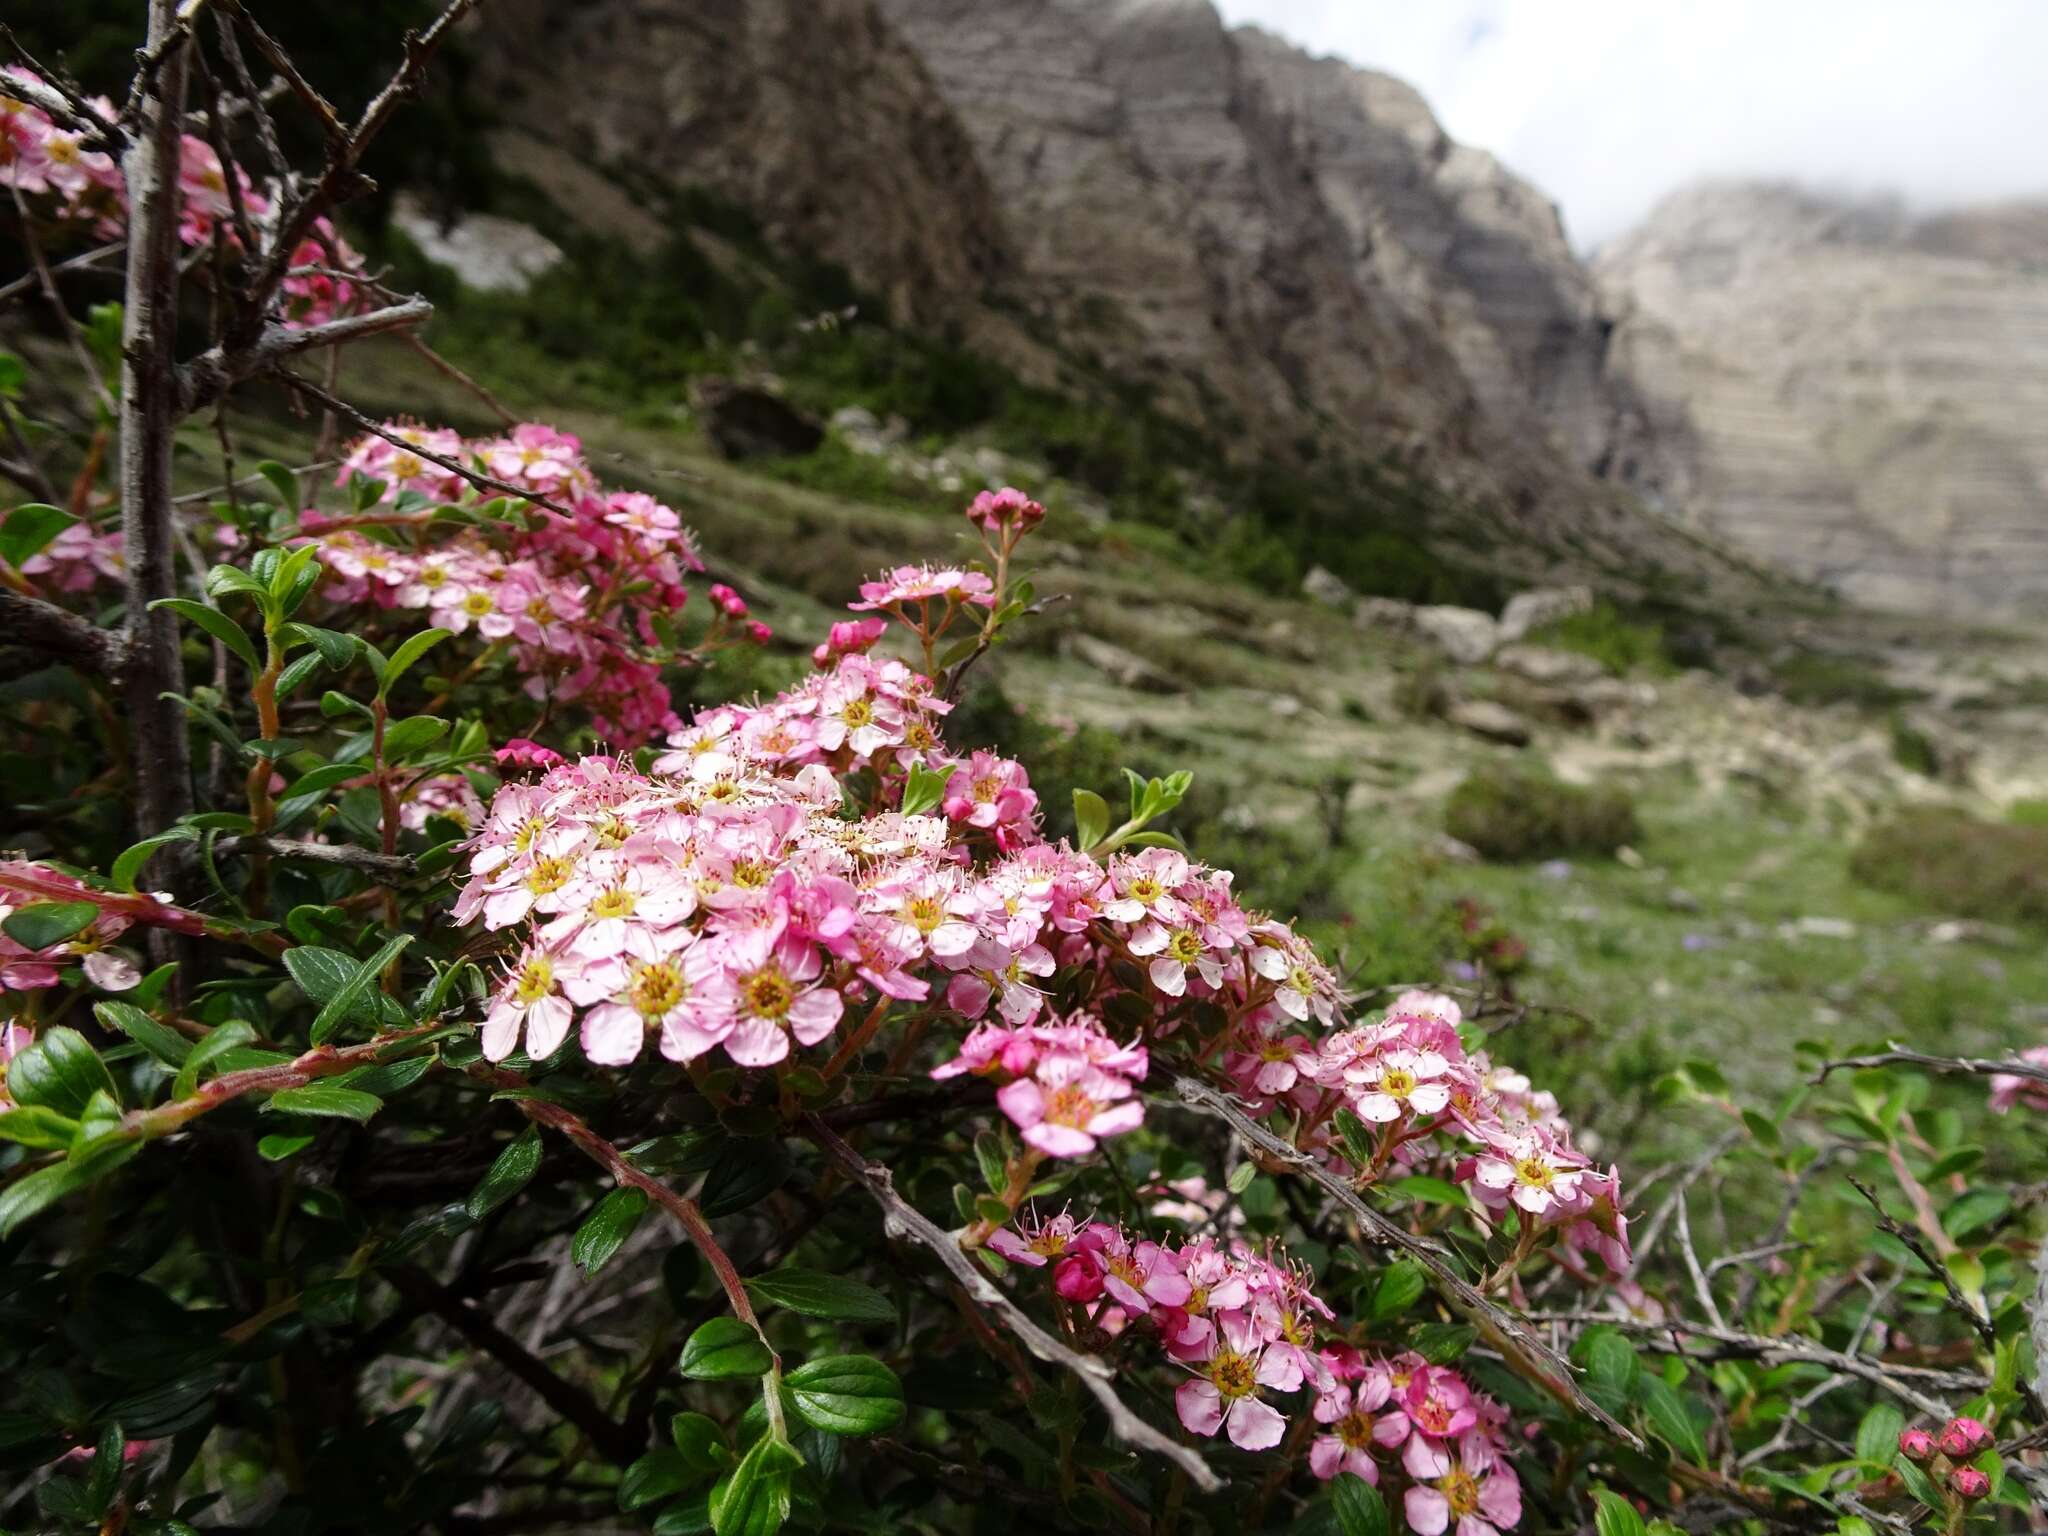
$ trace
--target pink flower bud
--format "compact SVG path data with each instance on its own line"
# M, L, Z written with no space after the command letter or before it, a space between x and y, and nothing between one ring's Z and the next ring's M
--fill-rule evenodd
M1966 1416L1951 1420L1943 1429L1939 1439L1940 1450L1952 1460L1961 1461L1973 1456L1992 1442L1991 1431L1980 1421Z
M1975 1501L1987 1495L1990 1489L1990 1482L1986 1474L1972 1466L1962 1466L1951 1470L1947 1481L1951 1490L1965 1501Z
M1936 1448L1935 1437L1927 1430L1920 1427L1904 1430L1899 1437L1899 1451L1914 1463L1924 1463L1934 1455Z
M1054 1288L1059 1295L1067 1300L1082 1303L1092 1302L1101 1296L1105 1288L1105 1267L1091 1254L1075 1254L1061 1260L1054 1268Z
M746 627L748 637L751 642L758 645L765 645L772 637L773 632L770 626L760 621L750 621Z
M1014 487L1005 487L994 492L982 491L964 512L969 521L988 532L994 533L1006 525L1014 525L1020 533L1027 532L1044 519L1045 508Z

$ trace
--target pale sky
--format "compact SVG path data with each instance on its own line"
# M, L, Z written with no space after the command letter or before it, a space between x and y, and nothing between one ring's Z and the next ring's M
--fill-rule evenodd
M1452 137L1488 149L1559 202L1573 243L1585 250L1625 230L1669 190L1707 175L1783 178L1850 193L1898 192L1917 208L2048 195L2048 0L1217 0L1226 21L1256 23L1302 46L1400 76L1421 90Z

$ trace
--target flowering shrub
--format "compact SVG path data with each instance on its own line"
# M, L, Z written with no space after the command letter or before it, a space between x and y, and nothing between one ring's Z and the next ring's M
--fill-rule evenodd
M132 365L54 494L0 517L0 635L27 660L0 687L23 792L0 878L0 1371L15 1389L0 1420L0 1526L67 1532L537 1530L619 1525L763 1536L788 1528L1414 1532L1673 1531L2017 1528L2042 1487L2038 1216L1979 1095L1932 1104L1928 1073L1990 1078L1990 1107L2022 1118L2048 1107L2044 1061L1814 1053L1814 1108L1745 1109L1707 1061L1671 1075L1661 1101L1720 1130L1693 1165L1623 1174L1595 1153L1619 1123L1595 1084L1538 1081L1505 1064L1522 1003L1454 985L1356 996L1336 958L1168 830L1191 780L1130 774L1127 809L1086 788L1046 805L1026 763L950 731L965 678L1040 606L1023 567L1045 508L1011 488L968 505L957 562L891 566L851 589L797 685L683 714L672 681L714 647L773 639L699 549L674 507L597 481L576 437L530 421L487 436L361 416L286 367L299 350L422 320L363 274L330 218L333 190L464 6L434 25L313 176L253 177L179 108L177 58L238 71L152 0L154 60L121 111L26 74L0 112L24 245L74 232L206 247L228 315L207 352L159 373ZM215 390L273 379L361 429L320 482L272 463L225 491L170 498L170 429ZM1765 1190L1761 1222L1702 1197ZM146 488L112 528L110 483ZM219 35L269 44L234 7ZM42 462L6 462L36 497Z

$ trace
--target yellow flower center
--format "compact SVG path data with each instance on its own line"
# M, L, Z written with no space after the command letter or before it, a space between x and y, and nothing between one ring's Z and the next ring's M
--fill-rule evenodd
M786 1017L795 1000L795 990L792 983L779 967L771 965L750 976L742 989L743 1004L752 1015L778 1021Z
M596 824L595 832L599 846L605 848L617 848L631 835L631 827L615 812L606 812Z
M636 894L622 885L612 885L601 892L591 904L590 915L597 920L627 918L634 912L637 902Z
M1251 1359L1226 1347L1219 1350L1207 1365L1207 1374L1223 1398L1232 1401L1248 1396L1255 1388L1255 1370Z
M464 597L462 604L463 611L472 618L480 618L491 613L496 605L490 595L480 590L473 590Z
M1167 951L1170 957L1184 966L1191 965L1200 959L1206 947L1199 935L1188 929L1176 930L1169 940Z
M1533 1157L1526 1157L1517 1161L1514 1172L1519 1182L1540 1189L1548 1189L1554 1181L1555 1173L1548 1165Z
M659 1020L681 1003L689 994L689 985L678 966L671 960L637 963L628 988L628 1003L648 1021Z
M1055 1124L1083 1131L1100 1111L1100 1105L1076 1085L1069 1084L1056 1089L1046 1102L1045 1118Z
M1146 905L1154 903L1162 893L1162 888L1156 880L1148 875L1140 875L1130 882L1126 891L1127 897Z
M1354 1410L1337 1423L1335 1431L1340 1440L1349 1450L1364 1450L1371 1446L1375 1419L1371 1414L1362 1410Z
M514 839L514 848L520 852L529 851L535 842L547 829L547 824L541 817L531 817L522 823Z
M865 698L855 698L848 701L843 707L840 713L840 718L849 728L858 729L870 723L873 717L872 707Z
M1381 1091L1395 1098L1404 1098L1414 1091L1417 1085L1417 1080L1413 1072L1405 1069L1390 1068L1383 1071L1380 1082Z
M554 968L548 958L537 956L528 961L521 970L514 992L515 1001L522 1007L530 1007L548 996L552 989Z
M929 936L943 920L944 912L941 903L934 897L926 895L914 897L900 910L904 921L918 930L922 934Z
M972 795L976 802L982 804L994 803L1001 791L1001 781L992 775L986 775L975 780L972 785Z
M536 860L530 869L527 879L528 888L537 895L544 895L559 890L570 878L574 869L574 859L564 856L545 856Z
M1461 1468L1453 1468L1439 1483L1440 1490L1446 1498L1453 1516L1461 1518L1475 1514L1478 1510L1479 1492L1476 1478Z
M391 470L394 477L400 479L408 479L420 476L424 470L424 465L418 457L409 452L401 451L394 456L391 465Z
M420 568L417 578L421 585L434 589L444 585L448 578L448 570L438 565L428 565Z
M767 886L772 876L767 864L757 859L739 859L734 862L731 874L732 883L743 888L756 889Z

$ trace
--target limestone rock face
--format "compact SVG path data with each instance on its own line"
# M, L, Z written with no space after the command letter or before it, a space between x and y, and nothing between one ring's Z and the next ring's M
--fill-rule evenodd
M470 36L484 88L505 105L503 120L542 147L534 165L519 163L579 218L583 201L560 159L610 173L623 165L647 183L707 188L746 208L778 245L841 263L864 290L885 298L895 316L925 325L954 320L962 295L978 295L1005 267L994 202L969 141L912 49L885 23L870 0L506 0Z
M1894 205L1843 202L1776 185L1716 183L1669 198L1643 226L1599 254L1596 270L1621 315L1611 360L1649 410L1653 441L1638 469L1678 515L1773 562L1874 605L1919 609L2048 613L2048 228L2048 205L2010 206L1915 219Z

